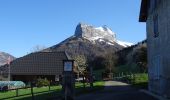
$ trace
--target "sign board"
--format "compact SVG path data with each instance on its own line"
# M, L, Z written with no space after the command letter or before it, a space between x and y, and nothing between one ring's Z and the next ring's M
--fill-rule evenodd
M73 61L71 61L67 60L69 61L64 61L64 71L72 71L73 69Z

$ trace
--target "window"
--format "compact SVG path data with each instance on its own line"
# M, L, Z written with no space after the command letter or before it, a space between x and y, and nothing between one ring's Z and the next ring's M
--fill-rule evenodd
M153 19L154 24L153 28L154 34L154 38L157 38L159 35L158 22L158 15L155 15Z

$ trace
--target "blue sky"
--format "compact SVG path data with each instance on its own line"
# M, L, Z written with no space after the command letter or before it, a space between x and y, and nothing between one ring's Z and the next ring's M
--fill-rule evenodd
M73 35L75 30L76 25L80 22L84 22L97 27L104 25L108 26L117 34L117 38L120 40L136 43L145 39L146 38L145 23L139 23L138 21L140 5L140 0L0 0L0 51L6 52L11 54L16 57L20 57L25 55L31 52L31 49L37 45L48 47L56 44Z

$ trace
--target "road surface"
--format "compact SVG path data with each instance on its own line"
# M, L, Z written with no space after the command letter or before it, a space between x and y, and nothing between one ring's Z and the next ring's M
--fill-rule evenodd
M94 93L81 95L75 98L75 100L158 100L154 98L153 97L148 95L144 93L139 91L139 90L133 88L129 85L125 83L114 81L107 81L105 82L105 86L104 90L99 91Z

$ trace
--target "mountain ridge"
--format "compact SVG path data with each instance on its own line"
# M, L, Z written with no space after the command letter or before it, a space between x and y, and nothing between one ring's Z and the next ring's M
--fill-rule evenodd
M9 54L5 52L1 52L0 50L0 66L4 65L8 62L9 56L11 60L15 59L15 57L10 54Z
M97 28L91 25L79 23L76 27L74 35L71 36L58 44L55 45L48 48L42 51L48 52L59 51L66 51L71 57L75 58L75 56L82 55L87 56L85 57L89 60L93 60L95 57L102 56L104 57L108 52L115 52L120 50L126 47L130 46L130 44L127 44L123 42L116 39L116 33L112 32L112 30L106 26L101 27L97 27Z

